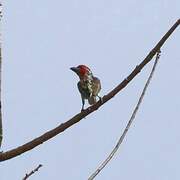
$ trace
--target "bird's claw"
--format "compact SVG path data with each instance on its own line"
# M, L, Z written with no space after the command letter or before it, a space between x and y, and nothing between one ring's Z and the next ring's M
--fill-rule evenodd
M103 98L99 96L98 97L100 102L103 103Z

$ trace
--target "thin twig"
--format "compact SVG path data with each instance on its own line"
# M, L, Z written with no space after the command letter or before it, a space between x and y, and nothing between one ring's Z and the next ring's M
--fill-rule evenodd
M156 58L152 69L147 81L144 87L140 97L136 106L134 110L126 127L119 139L116 145L113 149L111 153L109 155L97 169L94 173L92 173L88 179L89 180L93 180L101 171L113 157L119 148L123 141L133 121L134 120L139 108L141 104L147 89L149 85L156 68L158 61L160 57L160 52L161 51L157 52Z
M37 167L29 173L25 175L25 177L21 180L26 180L32 175L39 170L42 166L42 164L39 164L38 167Z
M4 161L15 157L32 149L50 139L58 134L62 133L65 130L78 122L91 113L95 111L105 103L115 96L117 94L124 88L125 88L130 81L142 70L147 63L149 63L156 53L162 46L169 37L179 25L180 23L180 18L169 30L162 38L141 63L133 70L129 76L122 81L119 85L106 95L102 98L102 101L99 101L95 104L89 108L85 109L83 112L79 113L70 119L66 122L61 124L55 128L38 137L27 143L23 145L8 151L1 153L0 154L0 161Z
M0 19L2 16L2 3L0 1Z

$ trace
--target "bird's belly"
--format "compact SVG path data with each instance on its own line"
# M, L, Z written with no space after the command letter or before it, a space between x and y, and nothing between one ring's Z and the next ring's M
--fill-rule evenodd
M86 99L90 98L92 94L90 90L88 88L86 89L82 89L80 93L81 93L84 98Z

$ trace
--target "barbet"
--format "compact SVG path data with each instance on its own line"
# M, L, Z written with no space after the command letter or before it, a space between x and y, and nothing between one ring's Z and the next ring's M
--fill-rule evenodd
M81 95L82 101L82 109L80 110L84 110L85 100L86 98L91 106L92 105L96 103L97 101L96 97L99 97L100 99L101 100L100 96L97 94L99 93L101 89L101 85L100 81L97 77L93 76L93 74L89 68L87 66L83 65L78 65L80 66L69 68L73 71L78 75L80 80L79 81L77 84L79 91Z

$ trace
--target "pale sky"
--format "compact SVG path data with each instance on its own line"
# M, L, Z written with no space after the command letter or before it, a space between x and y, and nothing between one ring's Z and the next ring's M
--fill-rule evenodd
M81 100L76 84L79 78L68 68L81 64L85 64L89 66L95 75L101 79L102 87L100 95L104 95L122 81L147 54L180 16L180 0L162 0L140 1L130 0L125 1L111 0L69 0L63 1L53 0L49 1L25 0L5 0L4 5L4 12L2 33L3 45L3 91L2 95L3 105L3 125L4 135L2 151L9 150L29 141L64 122L80 111L81 107ZM145 180L180 180L180 94L180 70L180 55L179 50L180 26L168 40L162 48L162 54L155 75L138 114L119 151L107 167L95 179L100 180L118 180L122 179ZM97 111L87 117L61 134L30 151L13 159L1 163L0 170L0 180L19 180L39 164L43 164L42 168L29 179L34 180L86 180L101 162L105 159L116 143L126 124L137 101L152 66L151 62L123 91Z

